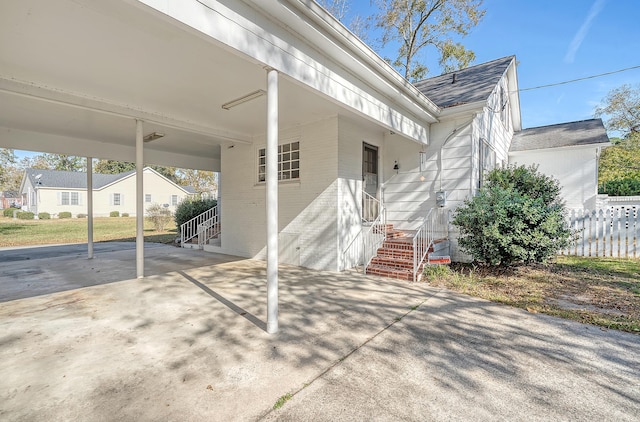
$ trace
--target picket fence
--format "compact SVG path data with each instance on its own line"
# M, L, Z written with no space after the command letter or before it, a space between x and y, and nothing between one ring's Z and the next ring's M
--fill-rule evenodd
M563 255L602 257L640 258L640 207L614 207L592 211L578 209L571 210L569 214L569 225L575 232L577 237L570 247L560 252Z

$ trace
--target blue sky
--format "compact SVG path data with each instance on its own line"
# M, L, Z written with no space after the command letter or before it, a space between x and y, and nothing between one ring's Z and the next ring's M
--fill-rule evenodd
M519 64L517 71L520 89L570 80L640 65L640 0L484 0L486 15L479 25L461 42L476 53L476 64L515 54ZM521 92L520 96L523 127L533 127L592 118L595 108L611 89L626 83L636 85L640 84L640 68L616 74L554 87ZM367 1L354 1L351 12L366 15L373 10ZM439 73L436 56L426 61L432 70L431 77ZM388 51L382 55L392 56L394 50Z

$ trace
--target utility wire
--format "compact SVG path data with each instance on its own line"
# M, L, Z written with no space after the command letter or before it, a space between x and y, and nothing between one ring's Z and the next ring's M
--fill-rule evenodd
M544 88L561 85L595 78L604 76L618 73L634 69L640 68L640 65L626 68L614 71L603 73L585 77L575 79L561 82L544 85L527 88L517 90L521 92L523 91L527 91Z

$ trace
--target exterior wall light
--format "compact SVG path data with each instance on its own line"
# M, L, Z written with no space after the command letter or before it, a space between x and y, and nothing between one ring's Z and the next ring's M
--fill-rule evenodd
M399 165L397 161L394 161L393 171L394 169L396 172L397 175L399 171Z

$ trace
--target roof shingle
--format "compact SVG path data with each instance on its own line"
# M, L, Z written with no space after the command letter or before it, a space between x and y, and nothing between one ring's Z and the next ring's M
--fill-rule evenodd
M587 120L544 126L526 129L519 132L515 133L510 148L510 152L564 147L573 146L580 146L596 144L605 144L610 142L601 119L591 119Z
M515 56L509 56L464 69L430 78L414 83L414 86L424 94L439 107L444 108L487 100L511 63L515 60Z

